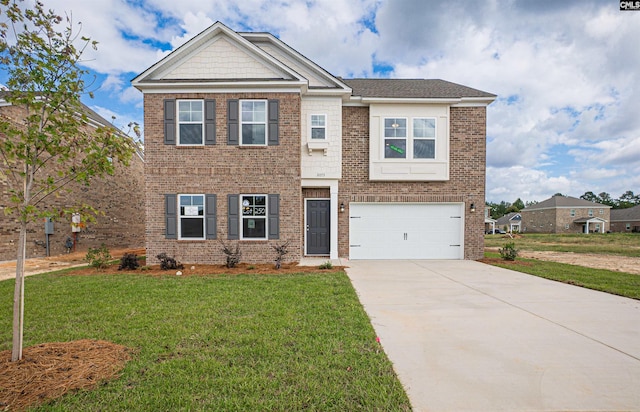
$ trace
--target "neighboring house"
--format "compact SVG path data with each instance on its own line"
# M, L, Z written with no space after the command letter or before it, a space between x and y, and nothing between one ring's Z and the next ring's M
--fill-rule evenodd
M221 243L239 245L244 262L263 262L275 259L274 245L289 242L287 261L298 261L302 256L345 257L352 259L480 259L483 255L483 215L474 210L485 201L486 106L495 99L495 95L441 80L344 79L332 75L269 33L245 33L233 31L218 21L136 77L131 83L144 93L147 257L151 259L162 251L190 263L223 263Z
M496 226L506 231L511 233L516 232L521 232L521 222L522 218L520 213L516 212L511 212L497 219Z
M115 175L92 179L90 186L72 184L48 197L44 206L70 207L85 204L93 207L101 213L95 222L83 222L77 226L76 239L76 250L84 251L91 247L99 247L103 243L109 248L144 247L144 166L143 155L141 151L133 155L128 168L117 163ZM16 259L19 230L19 223L15 215L5 216L2 209L11 205L7 177L0 174L0 257L0 261ZM67 238L75 238L70 217L61 217L53 221L53 234L49 234L49 246L50 256L67 252L66 243ZM46 238L44 220L28 224L27 258L46 256ZM20 123L25 117L23 108L10 105L4 98L7 92L0 92L0 116ZM85 127L92 128L109 124L106 120L84 105L88 121ZM7 138L0 135L1 140Z
M484 229L485 233L494 233L496 224L497 221L491 217L491 207L487 206L485 206L484 211L485 216L484 219L484 224L485 222Z
M635 233L640 232L640 205L631 208L621 209L612 209L610 213L611 220L610 221L610 231L615 232L633 232Z
M552 233L604 233L609 230L610 212L611 206L600 204L577 198L566 196L555 196L551 198L521 210L521 223L523 232Z

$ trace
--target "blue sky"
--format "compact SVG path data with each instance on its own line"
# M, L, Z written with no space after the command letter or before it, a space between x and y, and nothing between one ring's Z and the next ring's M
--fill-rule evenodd
M269 31L337 77L440 78L499 95L487 111L487 201L543 200L558 192L578 197L586 191L605 192L616 198L629 189L640 194L640 46L640 11L620 11L617 0L460 0L456 1L410 0L310 0L304 1L242 0L196 0L185 2L170 0L44 0L45 6L59 13L72 13L74 23L82 22L82 34L99 42L98 51L85 54L83 63L95 78L95 99L84 98L86 104L123 129L131 120L143 124L142 94L131 87L130 80L172 50L218 20L237 31Z

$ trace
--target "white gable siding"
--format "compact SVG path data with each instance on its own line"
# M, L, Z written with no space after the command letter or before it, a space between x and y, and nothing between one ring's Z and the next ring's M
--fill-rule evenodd
M167 79L250 79L282 78L283 75L266 66L260 61L223 38L219 38L213 42L186 59L163 77Z
M301 107L301 151L302 179L340 179L342 172L341 168L342 162L342 114L341 110L342 106L341 98L337 97L303 97ZM311 114L327 114L327 136L326 141L327 145L326 156L324 150L313 150L310 154L307 143L311 141L310 135L309 124Z

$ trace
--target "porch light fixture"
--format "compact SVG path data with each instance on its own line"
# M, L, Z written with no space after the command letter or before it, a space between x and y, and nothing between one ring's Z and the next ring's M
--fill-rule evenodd
M345 212L345 206L344 202L341 202L340 207L340 212L343 213Z
M471 203L470 208L470 212L473 213L476 211L475 204L473 203Z

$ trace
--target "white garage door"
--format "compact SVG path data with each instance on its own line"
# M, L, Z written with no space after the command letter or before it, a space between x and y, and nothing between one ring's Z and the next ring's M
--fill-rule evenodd
M349 259L464 259L463 222L463 204L365 203L350 203L349 208L350 219L349 234Z

